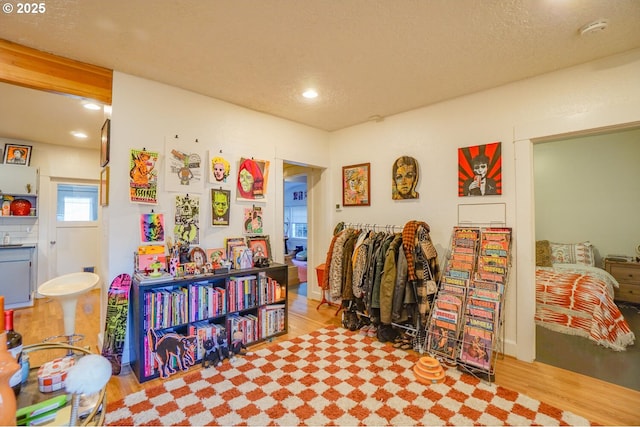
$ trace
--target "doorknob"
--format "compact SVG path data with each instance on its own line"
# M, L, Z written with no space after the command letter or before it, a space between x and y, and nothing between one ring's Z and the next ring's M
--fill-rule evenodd
M56 242L57 241L53 240L51 241L50 242L51 246L52 245L56 244Z

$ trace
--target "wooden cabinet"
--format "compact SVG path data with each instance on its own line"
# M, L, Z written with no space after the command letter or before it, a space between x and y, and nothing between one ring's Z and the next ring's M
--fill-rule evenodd
M5 308L18 308L32 305L32 291L35 285L35 274L32 267L34 264L35 245L0 247L0 290L0 294L5 296Z
M29 200L35 216L37 213L37 194L38 170L32 167L26 166L6 164L0 164L0 191L1 199L6 195L15 198L21 198Z
M636 262L622 262L605 259L605 270L609 272L619 283L619 288L614 290L615 294L614 298L618 301L622 301L640 304L640 263Z
M287 333L288 326L287 299L287 265L275 264L268 267L229 271L222 274L191 276L185 278L146 280L134 275L130 308L131 324L130 361L134 374L140 383L159 377L159 373L154 365L148 337L150 332L158 336L171 332L183 335L199 336L198 348L195 357L199 368L203 350L199 330L216 330L231 344L233 332L240 330L246 335L245 344L249 345Z

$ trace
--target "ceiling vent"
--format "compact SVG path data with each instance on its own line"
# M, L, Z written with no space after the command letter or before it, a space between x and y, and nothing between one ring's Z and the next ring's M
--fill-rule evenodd
M582 37L588 34L598 33L606 29L608 25L608 21L605 19L599 19L585 25L579 29L579 33Z

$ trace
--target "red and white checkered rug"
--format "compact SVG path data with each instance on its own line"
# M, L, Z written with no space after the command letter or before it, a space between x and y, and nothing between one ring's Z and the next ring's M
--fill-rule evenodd
M107 406L106 425L276 425L280 426L429 425L590 425L588 420L505 388L479 380L456 369L446 369L446 379L442 384L424 385L416 381L413 368L419 356L341 328L328 328L264 348L233 362L225 361L222 367L205 369L195 368L194 372L178 378L168 380L161 385L135 393Z

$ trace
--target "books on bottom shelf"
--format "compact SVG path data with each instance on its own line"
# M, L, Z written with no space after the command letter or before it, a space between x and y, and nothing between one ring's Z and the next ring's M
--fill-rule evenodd
M226 330L224 325L208 323L207 319L190 325L189 328L189 335L196 336L197 340L196 359L201 360L204 356L206 352L204 345L205 340L212 339L218 344L218 338L226 339Z
M259 312L260 330L260 338L266 338L285 330L285 304L271 304L260 308Z

